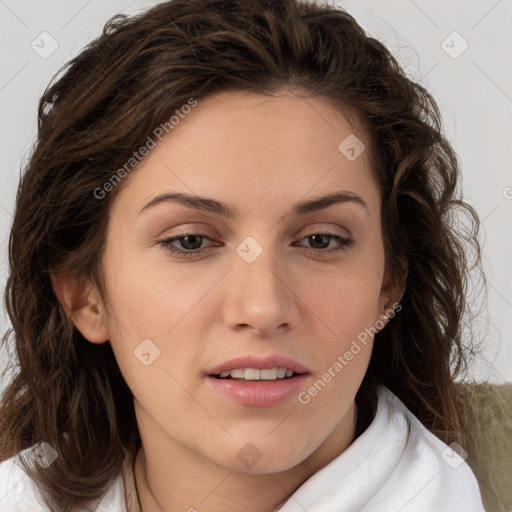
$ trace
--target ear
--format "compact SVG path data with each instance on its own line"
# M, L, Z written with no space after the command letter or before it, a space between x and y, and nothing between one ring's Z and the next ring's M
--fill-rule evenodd
M402 272L400 276L400 283L392 283L391 277L388 265L386 267L382 285L379 306L382 314L387 314L394 309L396 304L400 302L405 292L408 272L407 264L403 263L402 266Z
M75 278L68 275L62 274L51 273L51 280L53 289L60 303L68 316L75 326L87 340L93 343L99 344L109 340L109 335L106 320L105 310L98 291L92 283L85 285Z

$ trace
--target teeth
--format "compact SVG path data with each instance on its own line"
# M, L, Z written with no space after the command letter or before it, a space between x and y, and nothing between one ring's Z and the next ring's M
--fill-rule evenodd
M273 380L277 379L278 373L278 367L271 369L265 369L261 370L260 374L260 378L266 380Z
M264 369L262 370L251 368L234 369L229 371L223 371L220 375L221 378L225 378L229 376L236 378L248 380L276 380L277 378L281 379L286 377L290 377L294 374L293 370L281 367L275 367L271 369Z
M261 370L249 368L245 368L244 378L247 380L260 380Z

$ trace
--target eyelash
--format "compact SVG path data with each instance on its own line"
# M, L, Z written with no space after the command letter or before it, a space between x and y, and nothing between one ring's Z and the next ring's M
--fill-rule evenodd
M209 247L192 250L185 250L179 249L171 245L175 241L182 239L188 236L195 236L211 240L208 236L198 233L186 233L158 242L162 245L170 252L179 256L190 257L203 253ZM334 249L308 249L308 252L318 255L322 253L335 253L347 250L354 242L352 239L339 236L331 233L321 232L315 232L299 240L303 240L315 235L322 235L335 240L337 240L342 246Z

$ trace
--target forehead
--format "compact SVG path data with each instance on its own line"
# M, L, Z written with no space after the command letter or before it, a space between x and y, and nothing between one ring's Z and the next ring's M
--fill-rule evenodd
M197 100L197 105L179 120L170 133L163 137L128 177L120 195L138 211L153 197L163 192L174 191L228 199L232 203L252 202L255 206L265 199L271 202L290 196L295 200L309 194L317 195L332 192L332 188L349 190L365 195L369 203L379 200L366 149L354 160L348 159L340 149L340 143L354 136L368 147L369 142L356 117L343 112L325 97L313 97L286 91L273 95L265 95L239 91L221 93Z

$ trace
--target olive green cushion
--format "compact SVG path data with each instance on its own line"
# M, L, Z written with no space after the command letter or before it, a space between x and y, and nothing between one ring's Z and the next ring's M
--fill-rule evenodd
M468 452L467 462L472 469L478 481L484 505L487 512L512 512L512 383L498 385L484 384L461 384L460 388L465 398L465 413L461 416L468 430L463 448Z

